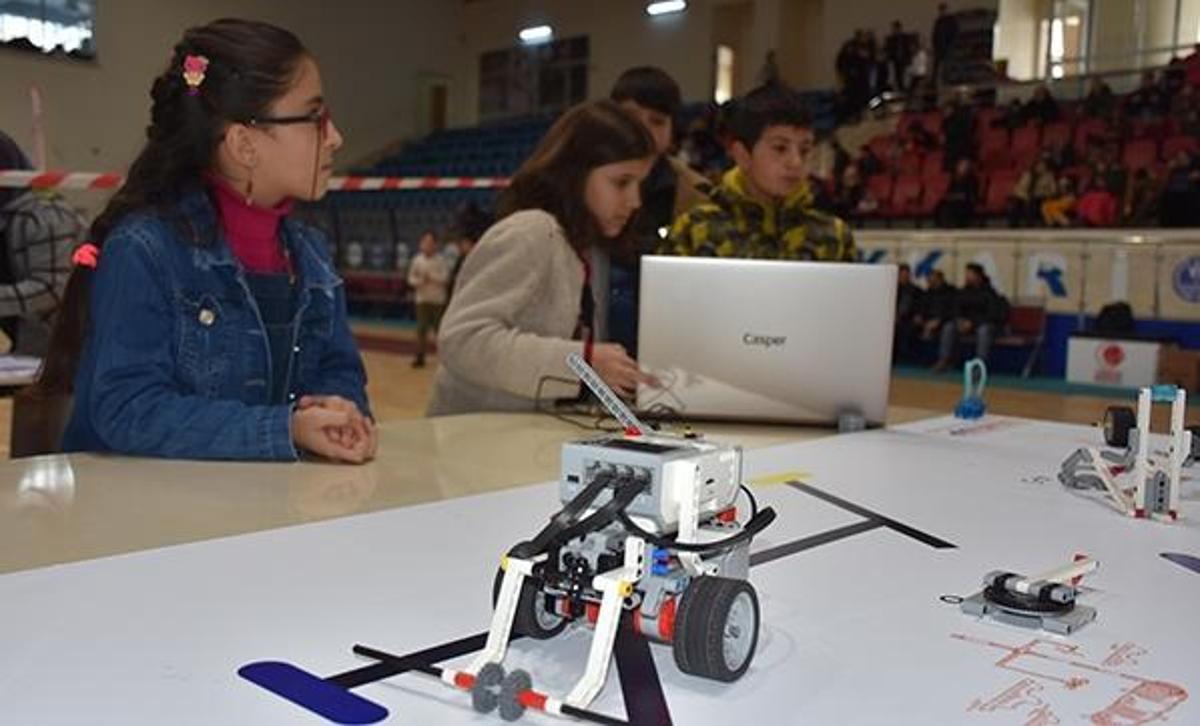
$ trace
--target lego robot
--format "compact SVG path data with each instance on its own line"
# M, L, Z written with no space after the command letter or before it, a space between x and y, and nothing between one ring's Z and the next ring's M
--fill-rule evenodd
M1161 385L1140 389L1136 417L1132 409L1125 407L1111 407L1106 411L1103 427L1105 444L1125 449L1120 452L1103 452L1093 447L1080 448L1065 460L1058 476L1061 483L1073 489L1097 489L1104 492L1118 511L1133 517L1173 521L1178 518L1182 467L1194 461L1200 437L1185 427L1186 393L1182 388ZM1149 453L1151 408L1153 403L1171 403L1171 424L1169 444L1165 461L1152 460ZM1130 478L1129 487L1123 482Z
M564 444L559 497L565 505L535 537L512 548L502 560L493 588L494 611L485 647L463 672L440 668L436 675L449 684L471 692L474 707L482 713L497 709L504 720L515 720L528 708L593 721L610 722L587 708L603 689L617 633L623 627L654 641L671 644L677 666L683 673L723 682L737 681L748 669L755 653L760 625L759 599L748 578L750 540L775 518L770 507L760 511L747 490L752 512L745 524L739 522L736 503L743 488L741 447L717 445L694 436L677 437L654 433L645 428L579 356L573 354L568 363L624 427L624 433ZM559 698L533 690L531 675L521 670L506 673L503 665L509 640L516 634L542 640L555 637L567 627L591 625L594 631L584 671L570 692Z

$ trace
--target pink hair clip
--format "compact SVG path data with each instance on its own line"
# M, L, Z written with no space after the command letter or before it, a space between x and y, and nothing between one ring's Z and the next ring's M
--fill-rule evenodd
M90 242L86 242L75 250L72 257L72 261L74 265L94 269L97 267L100 250L96 245Z
M182 75L188 87L188 91L189 95L196 95L200 86L204 81L207 68L209 64L208 58L202 55L187 55L183 62L183 70Z

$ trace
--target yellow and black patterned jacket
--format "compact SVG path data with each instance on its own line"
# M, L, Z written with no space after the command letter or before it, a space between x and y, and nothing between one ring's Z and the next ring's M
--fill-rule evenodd
M677 218L667 239L659 250L664 254L792 260L857 261L857 253L850 227L839 218L812 207L812 195L806 183L780 203L768 206L750 197L745 188L745 179L740 169L734 167L710 193L710 201L697 205Z

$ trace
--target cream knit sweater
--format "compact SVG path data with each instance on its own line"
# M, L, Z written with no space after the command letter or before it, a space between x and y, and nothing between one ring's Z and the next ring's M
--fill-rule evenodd
M439 330L438 345L440 363L427 415L443 415L481 411L534 410L536 396L546 405L559 398L577 396L580 387L565 361L571 352L583 353L583 341L571 339L579 318L584 279L583 265L554 217L542 210L526 210L509 215L488 230L464 262Z

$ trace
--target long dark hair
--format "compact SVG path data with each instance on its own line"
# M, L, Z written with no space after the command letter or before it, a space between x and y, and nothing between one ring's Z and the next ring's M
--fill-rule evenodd
M245 122L268 114L269 107L291 87L299 65L309 53L297 37L287 30L262 22L237 19L223 19L187 30L174 48L165 70L154 80L151 90L152 106L146 144L130 167L125 182L90 226L90 243L102 248L111 231L130 213L140 210L151 210L173 219L172 204L210 170L228 122ZM63 302L34 393L50 395L70 393L89 321L88 308L93 270L77 265L66 284ZM184 61L190 56L203 56L208 62L202 82L193 90L184 79ZM207 244L210 240L191 239L195 244Z
M612 163L653 157L656 153L652 137L642 125L611 100L600 100L577 105L563 114L553 125L528 159L516 173L498 202L498 218L525 209L542 209L555 217L572 245L581 248L600 241L602 236L584 198L586 180L592 169ZM626 226L622 237L633 227L632 219Z

